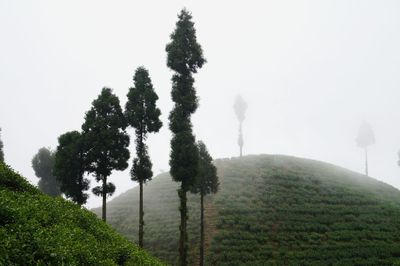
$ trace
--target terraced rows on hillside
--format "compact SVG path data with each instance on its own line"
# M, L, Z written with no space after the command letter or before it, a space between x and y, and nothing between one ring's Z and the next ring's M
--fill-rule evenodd
M400 262L400 191L388 185L373 179L330 164L310 160L278 155L261 155L230 159L216 160L216 165L221 176L221 188L218 194L207 198L206 209L206 227L208 231L206 237L207 265L392 265ZM176 191L177 186L166 173L152 180L145 188L145 246L153 254L172 263L176 262L177 254L179 213ZM115 228L133 240L137 240L137 190L133 189L109 203L110 222ZM197 257L195 252L199 239L198 232L198 196L189 197L190 217L189 223L193 266Z

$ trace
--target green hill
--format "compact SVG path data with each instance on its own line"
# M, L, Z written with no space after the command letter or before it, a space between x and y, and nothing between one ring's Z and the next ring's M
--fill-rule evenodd
M310 160L278 155L259 155L240 158L216 160L221 185L219 193L206 199L206 245L207 265L392 265L400 262L400 191L384 183L357 173L326 163ZM145 223L145 248L159 258L175 263L177 255L179 215L178 211L177 184L171 180L168 174L162 174L149 183L144 189ZM109 221L112 226L132 240L137 241L138 190L134 188L108 203ZM192 262L197 259L199 233L198 229L199 211L198 196L190 196L189 200L190 206L189 221L192 256Z
M61 198L53 198L45 195L32 186L22 177L0 162L0 265L128 265L163 265L158 261L119 234L109 226L101 221L91 212Z

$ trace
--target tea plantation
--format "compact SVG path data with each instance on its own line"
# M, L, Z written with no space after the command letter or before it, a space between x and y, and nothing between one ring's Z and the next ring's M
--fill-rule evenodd
M400 191L384 183L357 173L326 163L310 160L278 155L259 155L240 158L216 160L221 183L219 193L207 198L206 207L206 265L400 265ZM150 253L173 264L176 263L177 254L179 213L178 209L177 186L167 174L161 174L145 186L145 247ZM138 190L134 188L109 203L109 222L119 231L132 240L137 241ZM197 258L198 242L199 238L198 223L199 218L198 197L193 195L189 198L190 204L189 231L192 264Z
M109 226L101 221L91 212L61 198L52 198L43 194L7 166L0 162L0 265L129 265L163 265L159 260L152 257L119 234Z

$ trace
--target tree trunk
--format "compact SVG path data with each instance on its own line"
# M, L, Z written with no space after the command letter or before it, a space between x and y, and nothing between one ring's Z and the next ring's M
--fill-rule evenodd
M187 264L187 238L188 240L187 231L187 209L186 202L187 204L186 193L186 189L185 191L182 184L180 189L178 189L178 193L180 201L180 205L179 209L180 211L181 221L179 229L180 229L179 250L179 265L182 266L186 266Z
M105 177L103 177L103 182L102 187L103 185L102 192L102 219L105 223L106 221L106 198L107 194L106 190L107 178Z
M367 177L368 175L368 155L367 146L365 149L365 171Z
M201 236L200 243L200 266L203 266L204 264L204 207L203 200L204 196L202 192L200 193L201 201L201 218L200 225L201 233L200 238Z
M240 157L242 157L243 140L242 129L242 122L240 122L239 125L239 135L238 142L240 149Z
M142 249L143 248L143 244L144 226L144 222L143 201L143 181L139 181L140 189L140 197L139 214L139 245Z

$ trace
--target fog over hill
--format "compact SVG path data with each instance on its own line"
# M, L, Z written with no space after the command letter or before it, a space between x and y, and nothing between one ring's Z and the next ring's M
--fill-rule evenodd
M194 130L197 138L204 141L215 159L239 155L237 143L237 122L233 109L234 96L241 94L248 104L246 119L243 124L244 154L285 154L322 160L364 173L363 151L356 146L355 140L358 128L363 120L369 121L375 133L376 144L370 147L370 175L400 188L400 169L397 165L397 152L400 148L400 76L397 71L400 67L400 1L319 1L315 0L287 1L199 1L183 0L161 1L61 1L42 0L37 1L0 1L0 31L2 35L0 46L0 120L6 162L23 174L35 185L38 181L31 167L31 159L40 147L56 147L58 136L68 131L81 129L85 113L104 85L111 87L124 105L135 68L143 64L149 70L159 101L164 126L158 134L150 136L148 142L155 173L169 170L170 134L168 127L168 115L172 107L170 93L172 72L167 69L165 47L174 28L177 13L185 6L192 12L198 38L208 62L195 77L195 86L200 99L200 106L193 118ZM123 172L114 172L109 180L117 185L116 196L137 185L129 179L129 168ZM100 206L101 199L91 195L87 207Z

